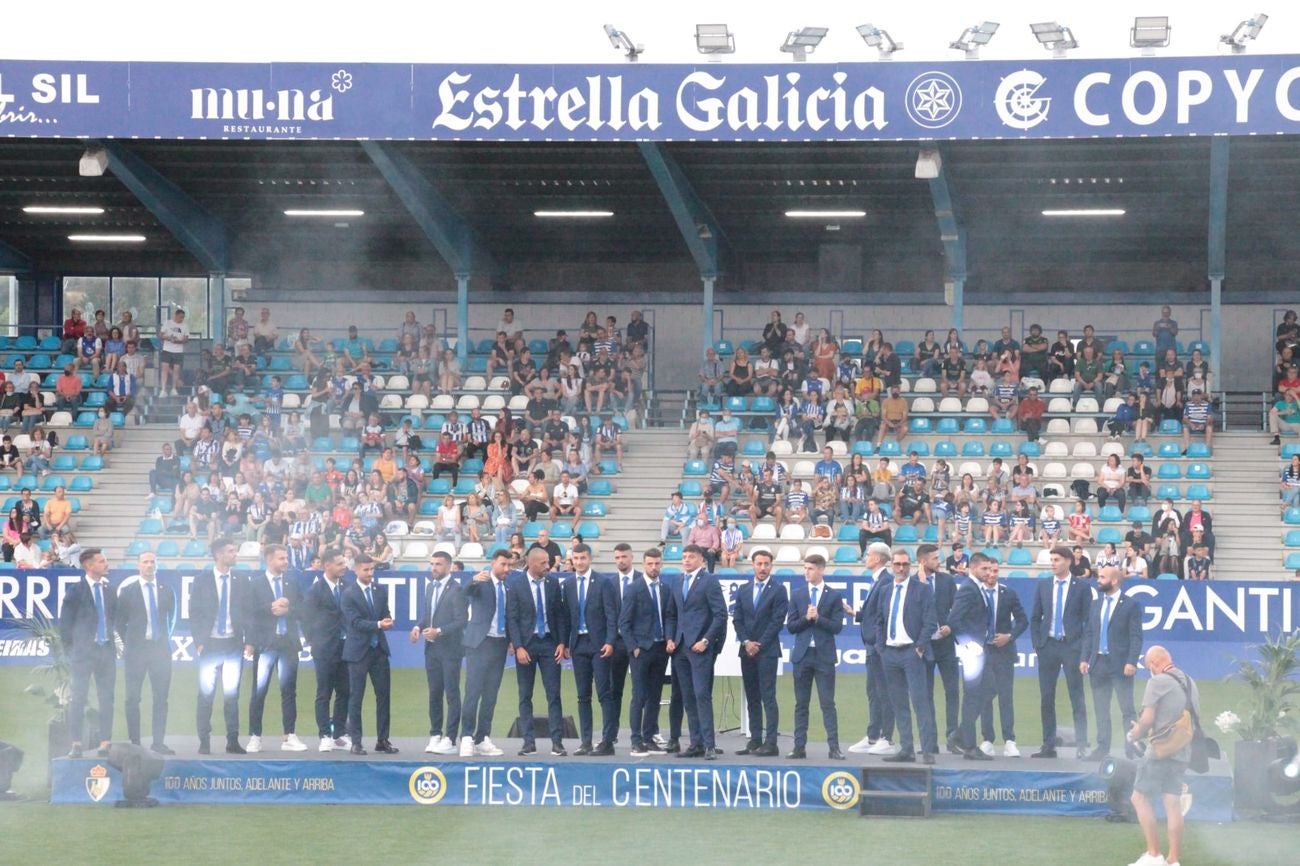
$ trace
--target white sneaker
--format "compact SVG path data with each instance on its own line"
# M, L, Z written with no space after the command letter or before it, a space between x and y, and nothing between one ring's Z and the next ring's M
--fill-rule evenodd
M1006 757L1021 757L1021 754L1014 740L1007 740L1004 745L1003 754Z
M350 736L346 735L346 734L336 738L335 737L334 744L336 748L347 749L351 747L352 743Z
M871 738L864 736L862 739L848 747L847 751L851 753L860 754L867 753L874 742Z
M1144 852L1138 859L1128 866L1169 866L1163 854L1153 855Z
M324 752L328 752L333 750L334 746L334 740L328 737L322 737L317 751Z
M661 748L665 748L667 745L667 740L660 735L656 733L653 737L654 743Z
M897 752L897 747L893 746L888 739L882 737L877 739L876 743L868 748L866 753L874 755L891 755Z
M283 751L301 752L307 750L307 747L296 734L292 733L286 735L282 744L281 749Z
M475 745L471 736L465 736L460 739L459 748L459 757L473 757L475 753Z
M979 748L982 753L989 756L995 756L995 749L993 743L985 739L980 745Z
M454 755L458 754L457 744L450 738L446 737L441 737L437 746L432 751L437 754L446 755Z
M424 750L427 753L437 753L441 747L443 738L439 735L433 735L430 739Z
M474 749L476 756L496 757L504 754L503 750L499 748L486 736Z
M248 743L244 750L248 753L258 753L262 751L261 737L257 735L252 735L249 739Z

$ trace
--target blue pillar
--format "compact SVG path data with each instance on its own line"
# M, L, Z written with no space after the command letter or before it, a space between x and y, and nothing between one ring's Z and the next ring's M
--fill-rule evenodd
M215 308L215 312L209 315L211 335L214 342L224 342L225 313L227 306L227 295L225 279L225 274L221 272L211 272L209 276L209 310Z
M1216 388L1223 389L1223 383L1220 377L1221 361L1224 349L1222 341L1222 283L1226 275L1226 228L1229 169L1230 139L1225 136L1217 136L1211 139L1208 244L1208 275L1211 286L1211 347L1210 364L1212 380Z
M964 316L964 289L965 275L952 275L950 284L952 313L951 326L960 332L963 328Z
M457 282L457 353L463 372L467 363L469 351L469 312L468 299L470 275L466 273L457 273L455 277Z
M702 306L703 320L703 327L702 332L703 346L701 352L701 358L709 347L713 346L715 341L713 326L714 314L714 289L716 277L712 276L702 276L703 286L703 302Z

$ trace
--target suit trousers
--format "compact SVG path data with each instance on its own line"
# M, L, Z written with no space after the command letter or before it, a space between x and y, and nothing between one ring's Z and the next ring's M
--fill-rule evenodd
M835 675L834 662L816 661L809 656L794 665L795 720L794 745L797 750L806 747L812 686L816 683L820 707L830 749L837 749L839 745L837 715L835 703Z
M475 647L467 649L465 691L461 717L461 737L470 736L477 745L486 737L490 736L495 708L507 658L508 638L487 636Z
M692 748L714 749L716 745L715 740L712 690L713 686L715 654L710 646L701 653L694 652L689 646L681 646L674 655L674 676L680 679L683 704L689 728Z
M1064 673L1075 726L1075 742L1080 749L1087 743L1087 709L1084 695L1083 676L1079 669L1079 640L1062 641L1048 638L1038 650L1037 660L1040 691L1040 711L1042 722L1044 745L1055 749L1057 729L1056 706L1056 687L1060 673Z
M867 735L869 739L883 738L887 740L893 737L895 726L894 712L888 696L882 656L878 651L869 647L866 662L866 692L869 708L869 721Z
M666 678L670 691L670 696L668 717L669 739L673 741L680 740L682 732L682 725L684 718L684 712L681 687L681 677L675 672ZM651 733L655 735L660 735L660 729L658 721L659 709L657 705L654 709L653 722Z
M272 676L278 675L282 715L283 731L286 735L295 733L297 712L296 688L299 658L301 644L296 638L287 635L277 637L273 646L256 651L254 662L255 670L254 688L249 711L249 735L261 736L263 731L263 714Z
M142 642L124 650L125 694L124 707L129 739L136 745L141 745L140 708L144 679L148 677L151 690L152 718L151 736L153 745L164 745L168 712L168 702L172 671L171 640L166 639Z
M592 709L593 689L597 700L601 707L603 720L602 735L606 731L610 707L610 660L600 656L601 647L590 634L580 634L571 650L571 656L576 686L581 744L589 745L593 744L593 713Z
M347 711L350 693L348 667L342 659L342 642L329 653L317 654L313 646L313 658L316 677L315 716L320 738L340 738L346 733ZM330 708L331 694L334 700L333 713Z
M198 657L198 688L196 729L201 742L209 740L212 730L211 716L218 680L222 685L224 717L227 741L237 740L239 735L238 698L243 662L242 647L235 638L207 638Z
M516 663L519 705L519 725L525 746L535 745L533 694L539 669L547 699L549 733L553 744L561 744L563 737L563 720L561 696L561 667L554 657L557 644L553 638L534 635L526 641L525 648L533 660L527 664Z
M1089 675L1096 719L1097 747L1104 752L1110 750L1112 738L1111 697L1113 692L1119 704L1122 720L1122 730L1128 732L1137 716L1134 697L1134 677L1124 676L1122 659L1099 655L1090 668Z
M390 724L390 706L391 674L389 657L376 647L368 647L360 660L348 662L349 694L347 731L355 747L362 744L362 708L365 696L367 677L374 686L376 703L376 741L389 740Z
M602 741L611 744L617 742L624 702L625 688L631 659L621 637L615 640L613 655L607 660L609 685L606 701L602 703L602 716L603 722Z
M83 742L86 709L91 681L94 681L98 704L98 719L96 743L111 741L114 716L116 677L116 650L114 642L110 640L104 644L96 644L88 648L86 652L70 660L71 681L68 708L68 723L71 740L76 743Z
M652 644L649 649L641 651L630 659L630 667L632 683L632 694L629 715L630 738L632 747L650 743L657 730L657 719L668 660L664 640Z
M776 693L776 677L781 658L779 654L752 656L744 655L739 658L746 703L750 744L776 745L779 726L779 710Z
M903 753L915 752L912 725L912 710L915 709L921 740L921 752L938 753L937 734L933 709L925 673L925 660L917 654L915 647L898 648L886 646L884 650L883 662L889 699L897 726L900 748Z
M959 683L960 677L959 666L955 653L949 647L946 652L935 651L935 660L926 662L926 670L932 704L938 705L934 702L935 679L936 668L940 676L944 694L945 720L945 738L950 739L956 736L958 728L960 709L960 700Z
M991 687L995 693L1003 740L1015 740L1014 682L1015 682L1014 670L1018 655L1013 643L1001 648L986 646L985 671L991 671L993 678ZM980 726L983 739L991 742L995 740L995 729L993 721L994 696L990 695L988 700L984 703L980 718Z
M461 656L434 655L430 650L432 644L426 644L424 660L428 687L428 712L430 724L430 736L445 736L454 740L460 728L462 711L460 687ZM444 703L446 712L444 725Z

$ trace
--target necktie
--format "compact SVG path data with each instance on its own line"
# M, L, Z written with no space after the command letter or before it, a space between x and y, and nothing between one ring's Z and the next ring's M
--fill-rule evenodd
M816 607L818 598L819 587L813 587L811 594L810 602L812 606Z
M759 582L756 581L753 598L753 605L757 610L757 608L767 581Z
M652 636L656 642L664 639L663 623L662 616L662 610L659 599L658 588L658 581L651 581L650 586L656 617Z
M285 621L285 617L282 615L277 617L276 628L276 632L277 636L284 636L287 632L287 626ZM274 591L276 599L283 598L282 585L282 577L276 576L274 580Z
M620 603L624 600L628 586L629 588L631 577L625 575L622 579L622 586L620 594Z
M437 609L440 597L440 591L442 587L441 581L434 581L431 592L429 610L429 627L433 627L433 621L435 613Z
M498 581L496 585L497 629L499 637L506 635L506 596L503 582Z
M219 619L217 628L219 636L224 637L229 635L230 629L228 582L229 574L221 574L219 578L219 588L218 613Z
M683 601L688 597L692 581L693 575L687 574L684 580L683 587Z
M1101 615L1099 645L1099 654L1108 654L1108 629L1111 613L1112 597L1108 595L1105 600Z
M889 640L896 640L897 636L897 621L902 601L903 592L901 591L903 586L902 584L895 583L893 589L893 598L891 604L889 635Z
M94 599L96 610L97 619L96 644L106 644L108 639L107 632L106 615L102 591L102 581L97 581L94 585Z
M587 631L585 616L586 592L585 586L587 577L578 577L578 628L580 633Z
M341 580L333 588L333 596L341 614ZM346 639L346 629L343 624L341 615L340 618L340 639Z
M987 611L987 619L986 642L992 643L995 634L996 616L996 610L993 589L983 589Z
M534 580L535 609L535 634L540 637L545 635L547 631L546 624L546 620L543 595L542 590L542 581L535 581Z
M1065 590L1066 582L1061 580L1056 580L1054 583L1054 604L1052 630L1052 637L1059 639L1064 637L1063 616L1063 612L1065 597Z
M147 583L148 589L148 633L145 638L152 640L156 640L161 638L161 630L158 621L158 613L156 591L156 586L155 582L151 581Z
M365 586L365 595L370 614L374 618L377 614L374 604L371 586ZM370 648L377 648L379 644L379 634L375 633L370 636L369 641Z

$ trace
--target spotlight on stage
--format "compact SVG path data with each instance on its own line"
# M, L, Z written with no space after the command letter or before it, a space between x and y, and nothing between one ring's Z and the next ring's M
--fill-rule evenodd
M1107 757L1100 765L1098 773L1107 784L1107 803L1111 811L1105 818L1110 822L1131 823L1137 819L1130 799L1137 772L1137 763L1127 758Z
M0 801L20 799L19 795L11 790L13 776L22 765L24 757L22 750L8 743L0 742Z
M164 768L164 760L142 747L131 744L115 743L110 746L107 762L122 774L123 782L123 799L116 804L118 807L133 808L156 807L159 801L149 796L150 785L161 776Z

